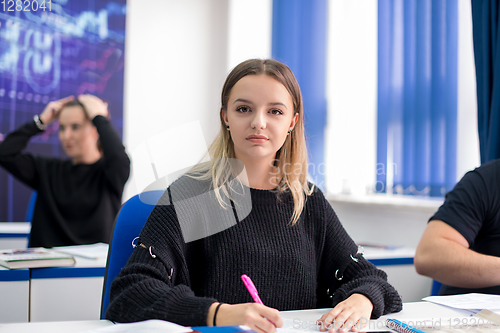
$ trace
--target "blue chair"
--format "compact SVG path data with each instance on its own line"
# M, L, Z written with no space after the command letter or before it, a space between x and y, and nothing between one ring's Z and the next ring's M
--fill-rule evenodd
M433 282L431 292L431 296L435 296L439 295L439 291L442 285L443 284L436 280L433 280Z
M37 191L35 190L33 190L28 207L25 218L25 222L32 222L33 215L37 197Z
M25 222L32 222L33 215L37 197L37 191L33 189L28 208L26 213ZM27 247L30 247L30 233L29 233L27 238L28 242L27 243Z
M139 194L131 198L124 203L117 216L113 229L111 242L110 240L106 267L104 277L103 293L101 307L101 319L105 319L105 312L109 304L109 296L111 284L114 279L125 265L133 251L132 241L139 235L154 206L164 192L165 191L157 190Z

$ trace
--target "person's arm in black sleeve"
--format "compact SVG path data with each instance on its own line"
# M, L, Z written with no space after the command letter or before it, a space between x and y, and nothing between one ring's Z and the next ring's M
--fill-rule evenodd
M357 254L358 250L357 246L344 229L330 204L324 198L324 215L326 226L326 235L320 273L321 285L329 289L329 296L331 296L331 304L334 308L322 317L321 321L325 323L331 323L334 318L337 322L344 322L349 327L355 326L359 327L367 324L370 318L375 319L385 314L402 311L402 300L395 288L388 282L386 273L376 267L364 258L361 254ZM367 298L372 304L372 310L365 304Z
M38 182L38 178L36 170L35 158L31 154L23 153L22 152L26 147L31 137L42 132L43 131L37 128L34 121L31 121L6 136L4 141L0 143L0 165L15 177L32 188L36 189Z
M257 303L223 304L218 312L215 321L215 309L219 304L215 298L197 296L191 288L192 280L201 278L191 276L187 262L186 247L180 226L173 206L164 203L169 202L168 194L164 194L157 205L153 210L140 235L136 248L126 265L112 283L110 294L110 302L106 312L106 318L118 322L132 322L150 319L157 319L169 321L185 326L211 326L215 323L218 326L245 325L255 330L258 326L265 332L274 332L277 327L281 327L283 323L278 311ZM271 320L274 324L270 323L267 319Z
M130 170L130 161L125 151L125 149L119 137L112 127L110 123L106 118L109 114L108 109L108 105L98 97L87 94L78 96L78 99L82 104L86 113L96 127L100 137L99 139L101 144L105 166L105 170L107 181L120 197L124 186L129 176Z
M142 231L136 248L125 266L112 284L110 294L110 303L106 313L106 318L119 322L131 322L152 319L159 319L173 322L186 326L206 326L207 311L216 300L211 298L197 297L190 288L190 276L184 252L185 245L173 205L162 205L161 203L168 200L167 191L152 212Z
M99 134L99 140L102 148L105 167L106 179L113 189L121 196L125 184L129 176L130 170L130 160L118 135L113 128L110 122L103 115L96 115L92 121Z
M431 219L426 227L417 247L414 261L417 272L451 286L462 288L486 288L500 285L500 257L476 252L471 247L481 229L487 227L491 217L498 209L498 203L495 186L497 186L496 175L498 171L496 164L488 166L491 168L495 166L495 170L487 174L487 178L476 170L467 173L446 196L445 201L438 211Z
M9 134L0 145L0 165L21 181L32 188L37 190L39 178L36 169L35 158L30 154L23 154L22 152L26 147L31 137L44 131L40 126L46 126L58 119L59 113L66 104L74 99L72 95L61 99L49 102L38 118L39 123L38 125L33 121L27 123L15 131Z

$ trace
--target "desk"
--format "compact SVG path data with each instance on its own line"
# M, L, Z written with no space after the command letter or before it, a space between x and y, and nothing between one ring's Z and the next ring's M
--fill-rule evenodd
M96 260L75 256L76 264L70 267L58 267L9 270L0 266L0 294L3 301L0 304L0 323L55 321L96 320L100 319L100 313L103 282L107 256L107 248Z
M411 302L403 304L403 309L400 313L395 313L383 316L376 320L370 320L369 327L371 331L376 330L388 330L385 326L385 320L388 318L403 320L434 319L438 320L438 318L465 318L469 316L468 312L428 302ZM313 323L330 309L313 309L311 310L289 311L284 311L280 313L283 319L295 320L295 322L302 324L306 326Z
M0 222L0 249L15 249L26 248L28 244L28 239L31 228L31 223L27 222Z
M93 260L76 257L77 264L72 267L59 267L31 269L31 281L29 277L29 270L21 270L0 270L0 289L1 295L16 295L10 305L6 303L0 303L0 322L31 322L74 320L95 320L100 319L100 310L106 258L104 256L97 260ZM432 279L416 274L413 263L414 248L398 248L394 250L385 250L369 248L365 248L365 257L379 268L387 272L390 281L402 296L404 302L419 300L430 294Z
M112 322L105 320L92 320L88 321L47 322L8 324L0 324L0 331L3 333L75 333L112 325ZM383 324L386 318L393 318L403 320L410 318L415 319L436 318L463 318L465 312L458 310L435 304L426 302L416 302L412 303L404 303L402 312L383 316L377 320L370 320L370 327L376 327L379 322ZM283 311L280 313L283 319L296 320L307 323L314 322L322 316L328 309L315 309L311 310L289 311ZM381 330L387 330L384 325Z
M30 321L35 322L40 321L85 320L100 319L100 312L103 282L106 262L106 257L98 260L90 260L77 257L77 264L73 267L31 269ZM375 265L387 273L389 281L398 291L403 298L403 302L414 301L419 301L424 297L430 295L432 279L417 274L413 265L414 248L399 247L391 250L383 249L365 248L365 257Z
M22 269L10 270L0 266L0 293L2 301L0 303L0 322L4 323L25 322L29 320L29 305L30 275L28 269Z
M76 262L75 266L67 267L35 268L31 270L30 315L30 321L35 322L43 321L80 320L95 320L100 319L100 312L104 274L106 263L106 257L101 257L95 260L75 256Z
M79 333L112 325L114 324L110 321L104 320L89 320L87 321L75 321L53 322L24 323L6 324L0 324L0 332L3 333Z

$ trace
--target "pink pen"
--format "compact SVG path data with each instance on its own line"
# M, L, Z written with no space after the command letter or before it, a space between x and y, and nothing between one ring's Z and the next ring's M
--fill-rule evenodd
M256 288L254 284L250 278L246 274L242 274L244 275L241 275L241 279L242 279L247 289L256 303L263 304L263 303L259 296ZM275 325L271 320L267 319L270 322L274 325Z
M242 279L247 289L256 303L263 304L259 296L256 288L254 284L250 278L246 274L242 274L244 275L241 275L241 279Z

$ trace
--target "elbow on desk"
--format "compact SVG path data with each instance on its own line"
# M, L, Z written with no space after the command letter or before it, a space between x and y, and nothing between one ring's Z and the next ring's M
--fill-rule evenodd
M425 261L421 258L423 257L417 255L417 253L416 252L414 259L414 266L417 273L421 275L426 275L427 269Z
M421 275L427 276L433 278L434 266L433 258L432 254L427 254L421 249L417 248L414 258L414 266L417 273Z

